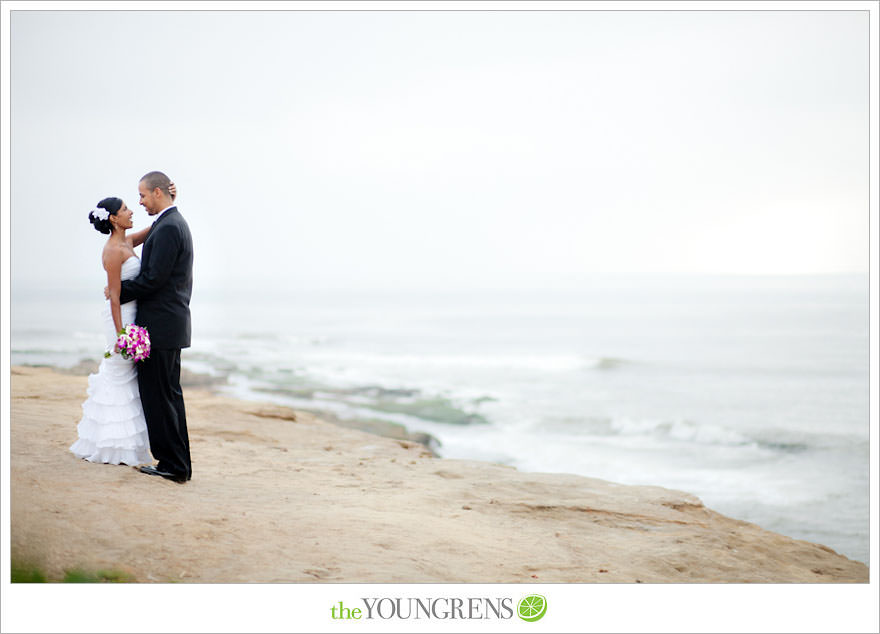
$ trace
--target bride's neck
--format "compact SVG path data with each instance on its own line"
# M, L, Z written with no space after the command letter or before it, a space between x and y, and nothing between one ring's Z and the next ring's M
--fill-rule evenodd
M124 229L114 228L110 236L109 241L120 244L125 243L125 238L126 230Z

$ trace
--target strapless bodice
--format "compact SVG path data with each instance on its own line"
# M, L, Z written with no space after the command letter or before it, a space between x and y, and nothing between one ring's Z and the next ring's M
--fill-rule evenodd
M121 281L129 280L137 277L140 271L140 259L136 256L131 256L123 262L121 266L120 277ZM134 319L134 313L137 305L134 299L122 305L123 310L131 311L131 315L123 315L123 320L129 323ZM110 319L111 336L115 337L115 331L110 314L110 300L106 299L104 306L104 312L105 320Z
M140 273L140 259L136 256L131 256L122 263L120 280L129 280L134 278Z

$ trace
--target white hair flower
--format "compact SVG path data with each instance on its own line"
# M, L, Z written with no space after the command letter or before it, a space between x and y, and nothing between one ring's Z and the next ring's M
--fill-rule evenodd
M104 221L108 220L110 213L105 209L99 209L93 210L92 216L99 220Z

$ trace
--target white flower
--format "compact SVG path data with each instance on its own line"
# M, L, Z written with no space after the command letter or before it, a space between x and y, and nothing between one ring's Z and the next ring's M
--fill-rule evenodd
M92 211L92 216L99 220L104 221L108 219L110 214L106 209L97 209Z

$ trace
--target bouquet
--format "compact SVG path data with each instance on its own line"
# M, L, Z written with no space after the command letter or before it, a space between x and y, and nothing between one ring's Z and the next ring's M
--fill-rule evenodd
M146 328L133 324L129 324L120 332L115 345L114 350L120 353L122 357L128 360L141 361L149 357L151 348L149 333ZM112 354L107 351L104 356L108 359Z

